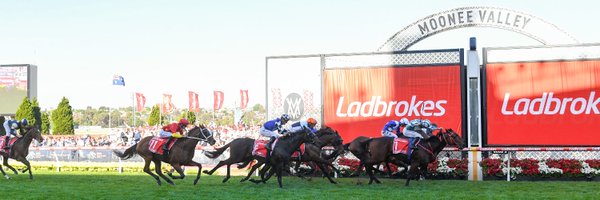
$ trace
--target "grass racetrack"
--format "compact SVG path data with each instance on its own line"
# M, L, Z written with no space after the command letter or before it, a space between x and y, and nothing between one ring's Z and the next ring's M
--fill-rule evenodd
M28 174L10 175L12 180L0 179L2 190L0 199L125 199L129 200L138 199L290 199L424 199L600 199L600 182L571 182L565 181L543 182L533 182L521 181L517 182L495 181L474 182L455 180L435 180L411 181L410 187L404 187L404 179L387 179L381 178L382 184L365 185L355 185L356 178L340 178L337 185L330 184L327 180L319 177L313 177L311 181L302 180L295 177L283 177L284 189L278 189L276 179L272 179L266 184L256 184L249 182L239 183L241 177L237 176L231 178L228 183L222 183L223 176L208 176L203 174L198 184L194 187L193 182L195 175L190 169L184 180L175 180L175 187L164 183L159 187L152 178L145 173L133 172L127 172L120 174L116 172L58 172L46 170L34 170L34 180L29 180ZM365 178L362 183L367 183Z

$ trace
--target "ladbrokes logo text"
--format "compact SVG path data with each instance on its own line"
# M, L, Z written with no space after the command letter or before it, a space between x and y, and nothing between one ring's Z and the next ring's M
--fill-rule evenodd
M523 98L517 99L514 103L510 102L510 93L505 93L501 111L503 115L560 115L569 114L576 115L587 114L585 115L593 114L597 115L600 114L600 110L598 109L598 105L600 102L600 97L596 97L595 92L591 91L588 96L582 97L573 97L559 98L555 97L553 92L544 92L541 97L531 99L529 98Z
M372 96L371 100L366 102L354 101L350 102L346 101L344 96L339 97L337 104L336 113L336 117L381 117L385 116L388 117L394 115L399 117L406 116L442 116L446 113L446 109L443 106L447 104L447 100L439 99L441 100L432 100L420 99L415 95L413 95L410 100L386 101L382 101L380 96Z

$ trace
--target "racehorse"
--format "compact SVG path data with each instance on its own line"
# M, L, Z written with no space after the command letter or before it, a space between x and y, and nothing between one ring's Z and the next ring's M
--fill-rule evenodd
M8 158L16 160L24 164L27 167L21 173L29 172L30 179L33 179L30 163L26 158L29 152L29 147L33 139L41 143L44 139L41 135L40 130L34 125L29 125L20 127L20 132L23 133L21 138L17 138L13 145L12 145L8 154L6 152L2 152L3 160L3 165L7 167L13 171L16 176L17 172L13 167L8 164ZM0 166L0 170L6 179L10 179L10 178Z
M174 179L183 179L185 175L181 167L182 165L193 166L198 166L198 173L194 181L194 185L196 185L201 175L202 165L192 160L194 156L196 146L200 140L208 143L213 146L216 142L211 133L204 125L200 125L193 128L188 132L186 137L179 138L174 143L172 149L168 152L170 152L166 158L162 155L154 153L149 150L149 146L153 136L149 136L144 138L136 144L130 147L123 152L112 150L119 157L123 159L127 159L132 157L136 154L140 155L145 161L144 171L155 179L159 187L161 183L159 176L163 178L169 184L174 185L174 182L161 173L161 162L169 163L178 172L180 176L174 176L170 173L167 174ZM154 162L155 166L155 172L159 175L157 176L151 172L149 167L151 162Z
M272 151L269 162L271 166L270 172L267 177L263 177L261 181L250 180L255 183L266 182L274 174L276 174L278 182L280 188L282 188L282 174L287 163L289 163L293 152L300 147L302 143L309 142L315 142L316 136L307 129L303 129L303 130L297 133L291 133L278 138L278 140L275 144ZM331 183L337 183L327 174L329 173L324 173ZM322 163L317 163L321 169L325 169Z
M407 181L405 185L407 186L412 178L418 174L420 168L424 174L426 173L427 165L435 160L440 152L448 145L456 146L462 148L463 143L461 137L451 129L441 129L434 137L431 137L427 140L422 140L416 145L418 149L412 152L410 163L406 154L393 154L393 145L394 139L389 137L384 137L368 139L355 143L357 145L350 145L349 148L354 155L361 160L361 164L364 164L366 171L370 178L369 183L370 184L374 181L379 184L380 182L373 174L374 168L372 166L383 162L387 162L402 166L411 165L407 175Z
M330 167L334 170L339 174L341 173L331 164L332 160L336 158L340 154L344 152L343 144L343 140L337 131L334 130L329 127L324 127L315 133L320 142L312 143L305 143L305 153L299 156L299 160L290 160L296 162L295 168L296 174L299 178L304 178L299 172L299 167L301 163L306 162L311 168L311 170L305 174L312 174L318 165L323 173L327 177L326 173L327 173L326 169L319 166L319 164ZM258 162L254 165L245 178L240 181L241 182L248 180L253 172L259 167L265 163L265 159L257 159ZM334 146L334 152L327 156L322 156L321 151L324 146ZM270 168L270 166L266 166L261 169L260 174L262 179L264 179L264 175ZM291 174L288 170L285 171Z
M243 182L248 180L252 173L259 167L265 163L265 158L258 155L254 156L252 153L254 146L255 140L250 138L237 138L222 147L210 152L205 152L205 155L210 158L215 158L221 155L228 149L230 149L230 155L228 159L219 162L212 170L208 171L205 170L204 173L211 175L219 168L227 164L227 174L223 181L223 183L228 181L230 177L230 165L238 163L244 163L238 166L238 168L244 168L251 162L255 160L258 161L252 168L246 177L239 182ZM327 145L342 144L341 136L334 130L328 127L324 127L316 132L320 144ZM306 143L306 152L301 157L303 161L310 161L317 160L316 156L320 158L320 147L310 143ZM342 149L336 148L337 149L334 153L339 153Z

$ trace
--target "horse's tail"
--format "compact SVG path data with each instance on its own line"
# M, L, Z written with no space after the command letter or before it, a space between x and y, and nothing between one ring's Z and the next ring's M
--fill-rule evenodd
M134 145L130 147L123 152L120 152L116 150L113 150L113 153L117 156L124 160L128 159L132 157L137 153L136 149L137 145Z
M224 151L230 147L231 143L233 143L233 141L229 143L220 148L219 148L214 151L208 151L204 152L205 155L210 158L216 158L222 154L223 154Z

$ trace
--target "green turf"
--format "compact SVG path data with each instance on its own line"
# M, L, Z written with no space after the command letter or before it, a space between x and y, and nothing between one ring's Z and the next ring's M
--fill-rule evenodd
M0 179L1 192L0 199L155 199L292 199L425 199L596 199L600 198L600 182L514 182L496 181L474 182L454 180L429 180L412 182L410 187L403 187L404 180L381 179L383 183L378 185L355 185L356 178L338 178L339 184L335 185L328 183L325 179L313 178L310 182L293 177L283 177L284 188L279 190L275 179L270 180L267 184L239 183L240 177L232 177L228 183L220 183L223 177L203 175L198 185L192 186L194 175L190 174L183 180L175 180L176 186L166 185L158 186L151 177L145 174L132 172L120 174L115 172L65 172L41 171L34 171L34 180L29 180L27 174L11 175L11 180Z

